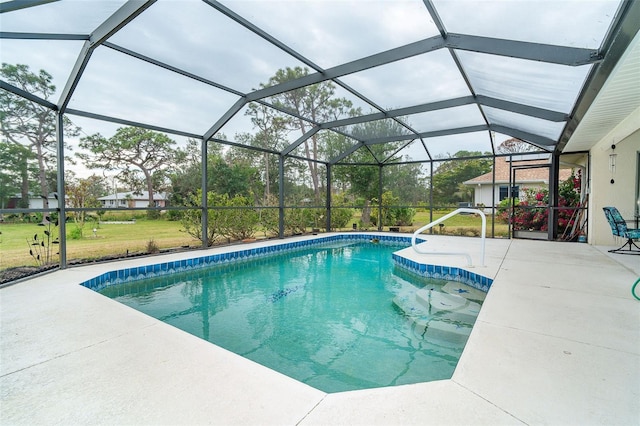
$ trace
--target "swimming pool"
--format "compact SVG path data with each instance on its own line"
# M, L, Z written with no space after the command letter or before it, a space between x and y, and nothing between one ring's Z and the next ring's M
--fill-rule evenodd
M102 287L100 292L120 302L268 367L327 392L332 392L420 382L450 378L480 308L485 293L460 283L422 278L394 266L392 252L408 245L400 241L360 240L336 239L258 258L243 259L144 280L135 280Z

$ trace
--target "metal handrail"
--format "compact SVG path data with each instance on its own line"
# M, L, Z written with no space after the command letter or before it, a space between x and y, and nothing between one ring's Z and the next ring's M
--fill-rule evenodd
M440 255L462 255L466 257L467 261L467 266L472 266L472 260L470 254L466 252L435 252L419 250L416 240L417 236L423 232L444 221L460 213L467 213L480 214L482 219L481 244L481 265L485 267L485 253L486 231L486 216L481 210L468 208L458 208L458 209L428 224L414 232L411 242L414 251L421 254Z

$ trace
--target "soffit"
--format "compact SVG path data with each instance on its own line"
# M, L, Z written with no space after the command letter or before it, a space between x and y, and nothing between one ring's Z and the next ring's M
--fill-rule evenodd
M588 151L601 140L611 132L637 109L640 108L640 33L638 33L624 55L619 62L567 144L563 152ZM636 129L640 128L640 122L636 124ZM618 142L612 139L612 143Z

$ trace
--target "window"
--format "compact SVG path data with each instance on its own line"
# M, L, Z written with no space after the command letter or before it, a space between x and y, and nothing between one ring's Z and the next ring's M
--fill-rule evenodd
M508 198L508 191L509 187L505 185L506 186L500 186L499 189L499 201L501 201L507 198ZM515 185L512 189L512 197L515 198L519 198L519 186Z

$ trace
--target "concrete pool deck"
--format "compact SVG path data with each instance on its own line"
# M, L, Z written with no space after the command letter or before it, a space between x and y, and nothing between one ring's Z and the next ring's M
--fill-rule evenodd
M640 420L640 304L629 291L640 274L640 257L608 254L605 248L584 244L488 239L486 267L475 267L473 272L496 278L452 379L404 386L327 394L249 361L82 287L78 283L112 269L161 262L164 256L73 268L56 272L0 289L0 424L249 424L305 425L326 424L638 424ZM436 247L475 247L480 240L462 237L426 236ZM238 248L230 247L170 255L172 259L194 257ZM441 258L435 263L459 262Z

